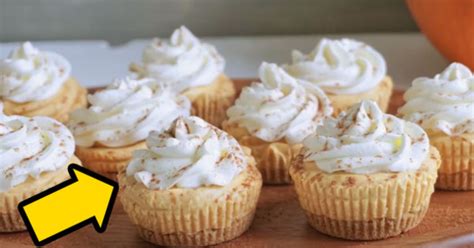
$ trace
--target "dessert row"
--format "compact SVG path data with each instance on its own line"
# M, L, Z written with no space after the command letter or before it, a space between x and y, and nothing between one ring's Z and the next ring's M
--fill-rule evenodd
M141 63L131 63L129 77L115 80L105 88L89 95L71 75L71 66L65 58L57 54L38 50L26 41L0 63L0 231L7 232L25 230L17 209L18 202L68 179L67 164L76 163L118 180L121 188L119 196L125 210L145 240L162 245L208 245L226 241L241 235L251 225L262 184L294 184L300 204L312 226L320 232L345 239L362 240L382 239L397 235L416 226L426 214L434 188L454 190L474 190L474 77L470 69L460 63L453 63L433 78L421 77L414 80L412 86L404 95L405 103L395 116L386 113L393 86L392 80L386 73L386 63L381 54L367 44L349 39L336 40L324 39L308 55L294 50L292 63L282 65L262 62L258 72L260 80L237 92L233 83L224 73L224 60L214 47L199 40L184 26L174 32L169 41L154 39L144 50Z

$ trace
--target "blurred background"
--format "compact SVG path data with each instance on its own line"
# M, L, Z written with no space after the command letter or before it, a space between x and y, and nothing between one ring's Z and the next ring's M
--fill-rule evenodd
M113 78L127 75L130 62L140 61L143 49L152 37L167 38L178 26L185 25L202 40L213 44L226 59L226 73L235 78L255 78L257 68L261 62L288 63L292 49L310 52L322 37L337 38L347 37L365 42L381 52L387 61L388 71L395 79L396 87L407 88L414 78L420 76L431 76L442 71L449 62L458 61L474 68L474 0L0 0L0 57L5 57L19 42L30 40L41 49L55 51L62 54L72 62L75 76L85 85L92 87L105 85Z
M24 40L60 40L83 39L106 40L116 45L132 39L158 36L167 37L177 27L183 24L201 36L238 36L261 35L284 35L330 33L406 32L418 30L403 0L0 0L0 42Z

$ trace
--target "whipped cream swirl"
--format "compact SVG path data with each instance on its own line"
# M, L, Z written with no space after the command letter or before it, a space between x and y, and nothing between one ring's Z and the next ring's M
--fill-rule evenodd
M419 124L429 133L436 133L440 132L452 136L460 135L466 133L474 133L474 77L470 69L463 65L458 63L451 63L442 73L437 75L433 78L421 77L414 80L411 88L407 90L404 96L406 103L403 107L399 109L399 114L405 119Z
M169 42L156 38L144 49L142 60L143 66L132 65L131 69L136 72L142 77L152 77L171 86L172 89L181 92L192 87L202 86L211 84L224 70L225 62L222 57L213 46L205 43L201 43L186 27L182 26L173 32Z
M221 186L228 185L242 171L247 167L243 150L235 139L226 133L212 126L200 118L192 116L177 119L172 128L164 133L152 132L147 140L148 150L139 150L135 152L126 172L127 176L133 176L139 182L143 183L147 188L163 190L174 187L183 188L194 188L215 185Z
M293 76L315 84L321 88L327 93L336 94L356 94L366 92L376 87L382 81L386 74L386 64L384 59L381 54L371 47L361 42L349 39L334 40L326 39L322 39L314 50L306 55L296 50L292 52L292 64L284 66L288 73Z
M305 151L305 161L313 161L322 170L328 173L343 171L352 173L363 174L382 172L397 172L417 170L428 156L429 150L429 142L428 137L422 128L415 124L382 112L375 102L365 100L360 103L351 107L347 114L342 113L336 118L328 118L317 130L315 135L309 137L304 141Z
M0 104L0 192L4 192L26 181L29 177L38 178L44 172L48 172L55 171L64 166L67 166L74 153L74 140L71 133L64 125L53 119L46 117L36 117L30 118L19 116L8 116L3 113L3 104Z
M261 83L254 83L250 86L243 89L240 97L236 100L235 105L228 109L227 114L229 118L229 123L236 123L240 126L245 128L253 135L267 142L272 142L285 138L289 144L300 143L307 136L315 131L317 126L323 118L332 114L332 109L329 100L322 90L315 86L310 84L305 89L302 85L303 83L289 75L285 71L274 64L263 63L260 67L259 72Z
M58 54L50 52L40 51L34 47L30 42L26 42L11 52L7 59L0 60L0 99L6 99L14 102L21 103L44 100L53 96L58 93L64 82L70 77L71 67L69 63L65 58Z
M183 96L178 96L174 93L153 79L147 78L139 80L135 80L130 78L126 78L121 80L116 80L105 89L88 96L88 100L91 106L87 109L80 109L73 112L70 116L70 120L68 125L73 133L78 146L89 147L96 145L96 144L108 147L120 147L130 145L145 140L148 135L151 131L162 131L167 129L176 118L189 115L191 106L189 100Z

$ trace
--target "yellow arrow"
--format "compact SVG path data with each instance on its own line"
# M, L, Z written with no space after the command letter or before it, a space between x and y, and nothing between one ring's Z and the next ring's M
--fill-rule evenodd
M114 181L92 172L76 164L71 164L68 168L71 179L49 189L23 201L18 205L18 209L29 232L35 245L42 246L74 231L90 223L93 224L97 232L104 232L114 204L118 189L118 184Z

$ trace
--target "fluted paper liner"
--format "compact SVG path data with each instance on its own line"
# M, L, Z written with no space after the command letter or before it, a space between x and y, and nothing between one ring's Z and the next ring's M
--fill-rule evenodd
M92 147L88 148L84 147L76 146L76 156L80 158L86 168L90 169L96 172L104 175L110 178L115 180L115 176L119 171L124 170L132 158L133 152L140 149L146 149L146 142L143 141L138 143L124 147L111 148L105 147Z
M444 135L430 136L430 143L439 150L442 162L438 174L438 179L436 183L436 188L448 190L474 190L474 134L466 134L461 136L451 137Z
M236 92L234 84L228 77L222 74L210 85L197 87L192 88L184 92L184 95L189 98L192 104L192 115L200 117L216 127L220 127L226 116L226 111L233 103L236 96Z
M341 173L341 172L329 174L318 169L314 163L302 163L303 157L299 156L295 159L290 171L300 203L307 216L309 222L317 231L336 237L353 240L374 240L387 238L407 231L419 224L427 211L437 175L437 169L440 162L439 154L433 146L430 151L430 155L419 170L410 172L394 173L359 174Z
M237 139L240 144L251 149L252 155L255 159L257 163L256 165L262 175L264 184L291 184L292 182L289 172L289 168L292 160L299 152L302 146L301 144L291 145L288 144L283 140L272 142L267 142L251 135L243 128L239 127L235 124L231 124L224 120L223 127L224 130Z
M139 234L144 239L157 245L188 246L217 244L237 237L247 230L253 219L262 183L260 174L254 165L249 165L247 169L234 179L230 185L219 187L203 187L196 189L183 189L175 188L167 190L152 190L148 189L140 183L137 183L133 177L127 177L122 172L118 175L121 188L121 200L125 211L133 223L137 225Z
M42 173L38 179L34 179L30 178L26 181L5 192L0 192L0 214L0 232L14 232L26 230L24 223L17 209L18 204L22 201L33 196L66 180L70 177L67 168L69 163L59 170L52 172L48 172ZM79 160L75 157L73 157L70 163L81 164Z
M75 79L69 78L57 94L50 98L44 100L22 103L17 103L5 99L1 100L4 102L4 110L7 115L20 115L32 117L33 116L47 116L55 119L61 122L67 122L69 115L69 113L79 108L87 106L87 90L81 87Z
M365 99L375 101L383 112L387 111L392 93L393 83L392 79L387 75L375 88L367 92L356 94L334 94L326 93L331 102L333 109L333 115L337 116L341 112L346 110L355 104Z

